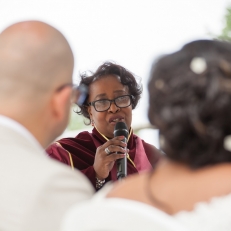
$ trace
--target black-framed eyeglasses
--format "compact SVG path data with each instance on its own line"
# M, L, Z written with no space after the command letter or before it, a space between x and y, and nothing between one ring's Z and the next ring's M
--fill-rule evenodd
M72 87L71 98L71 103L74 103L80 106L82 105L85 100L87 96L88 90L87 86L86 86L82 84L79 86L76 85L72 83L66 83L68 84L64 84L57 89L56 91L61 91L65 88L68 87Z
M134 96L130 95L121 95L123 96L119 96L111 100L107 99L103 99L94 101L88 103L88 105L93 106L97 112L103 112L108 110L111 106L112 102L119 108L125 108L131 105L134 98Z

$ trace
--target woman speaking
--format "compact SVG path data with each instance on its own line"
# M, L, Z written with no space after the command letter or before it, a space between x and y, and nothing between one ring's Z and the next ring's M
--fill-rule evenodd
M47 150L49 156L75 168L79 170L89 178L96 190L100 189L105 183L111 180L117 180L117 170L115 162L118 159L127 157L127 175L139 172L152 169L160 157L160 152L154 146L147 143L134 134L131 127L132 119L132 111L136 106L140 98L142 91L142 86L138 84L133 74L121 66L109 62L102 64L92 75L82 74L80 84L85 84L89 90L87 98L77 113L85 117L93 127L92 132L83 131L74 138L64 138L52 144ZM127 144L123 142L124 137L120 136L114 137L114 133L115 124L120 121L124 122L127 126L129 132Z

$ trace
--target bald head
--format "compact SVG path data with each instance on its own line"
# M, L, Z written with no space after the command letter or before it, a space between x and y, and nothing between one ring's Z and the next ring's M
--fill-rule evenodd
M0 114L8 117L16 121L21 124L30 131L44 148L59 135L60 135L67 125L70 111L70 103L71 87L74 61L71 49L65 37L56 29L45 23L37 21L25 21L13 25L5 29L0 35ZM68 86L70 87L59 88L63 86Z
M0 106L8 102L12 104L17 103L21 100L25 103L27 102L38 101L52 90L64 83L72 83L73 62L73 55L70 46L62 34L57 30L51 26L42 22L36 21L25 21L13 25L5 29L0 35Z

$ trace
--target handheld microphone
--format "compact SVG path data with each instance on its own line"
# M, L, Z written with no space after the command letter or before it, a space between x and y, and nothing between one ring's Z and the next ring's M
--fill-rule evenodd
M123 178L127 176L127 157L125 156L126 157L116 160L117 170L117 178L118 180ZM125 137L122 141L126 143L127 143L128 135L129 133L126 124L123 122L117 122L115 126L114 133L114 137L120 136L124 136Z

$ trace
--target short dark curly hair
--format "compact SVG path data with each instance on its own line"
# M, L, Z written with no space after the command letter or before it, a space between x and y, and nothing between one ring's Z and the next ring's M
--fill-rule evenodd
M164 140L162 149L170 159L186 164L192 168L197 168L218 163L227 162L231 162L231 150L224 149L224 141L227 136L231 134L231 43L215 40L198 40L187 44L177 52L161 57L158 61L153 64L148 85L149 95L149 107L148 116L151 123L159 129L160 135ZM205 63L205 69L198 73L191 65L197 57Z
M95 80L99 79L108 75L115 75L120 77L120 81L122 85L127 86L129 90L129 95L130 93L133 97L132 102L132 109L135 109L141 96L142 92L142 86L141 84L137 82L137 80L133 74L122 66L119 65L111 62L106 62L101 65L98 68L95 72L95 73L90 72L90 76L85 72L81 74L80 73L81 80L79 84L83 84L89 87ZM82 115L89 120L89 123L85 122L85 124L90 124L90 116L87 109L88 105L89 94L82 105L83 106L79 106L80 110L76 112L77 114Z

